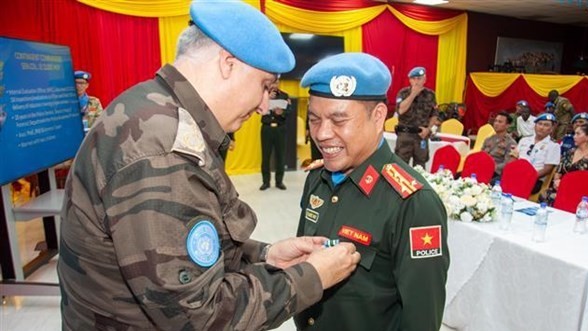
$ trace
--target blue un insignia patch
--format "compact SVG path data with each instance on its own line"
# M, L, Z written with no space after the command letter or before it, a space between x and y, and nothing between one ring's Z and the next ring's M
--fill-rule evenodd
M216 263L220 254L220 245L217 231L212 223L206 219L197 223L190 231L187 238L187 250L190 257L196 264L202 267L209 267Z

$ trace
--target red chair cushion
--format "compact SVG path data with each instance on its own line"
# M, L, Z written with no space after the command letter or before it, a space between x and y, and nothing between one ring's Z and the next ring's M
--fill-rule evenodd
M442 164L446 170L450 170L454 174L456 173L459 166L461 160L461 156L455 147L451 145L446 145L436 150L435 154L433 155L433 159L431 169L431 173L435 173Z
M561 179L560 185L557 190L556 196L553 207L569 212L575 213L577 207L583 196L588 196L588 170L582 170L580 171L575 171L565 174Z
M477 179L478 182L488 184L492 178L494 173L495 167L495 163L492 157L487 153L483 151L480 151L475 153L468 155L464 163L464 167L461 176L462 178L469 177L475 172Z
M528 199L537 180L538 175L537 172L530 162L524 159L520 159L507 163L503 169L501 180L501 185L503 192L513 194L513 195L524 199Z

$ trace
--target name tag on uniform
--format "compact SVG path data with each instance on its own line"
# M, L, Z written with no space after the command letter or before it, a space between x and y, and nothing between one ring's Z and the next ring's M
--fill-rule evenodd
M305 214L305 218L309 221L310 221L314 223L318 223L317 222L319 218L319 213L311 209L307 208Z

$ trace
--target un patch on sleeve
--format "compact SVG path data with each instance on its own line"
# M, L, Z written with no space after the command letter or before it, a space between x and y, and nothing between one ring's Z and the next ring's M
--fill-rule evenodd
M188 235L186 245L189 256L193 262L202 267L209 267L216 263L220 255L220 243L218 233L213 224L207 220L203 220L193 226Z

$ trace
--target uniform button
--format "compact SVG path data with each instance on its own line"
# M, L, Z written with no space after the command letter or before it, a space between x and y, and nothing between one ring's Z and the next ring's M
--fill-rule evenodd
M192 278L190 273L189 272L185 270L181 270L179 273L179 280L181 284L186 284L190 282L191 282Z
M338 196L334 196L331 198L331 202L335 204L336 203L337 203L339 199Z
M308 321L308 325L313 326L315 322L316 321L312 318L309 318Z

